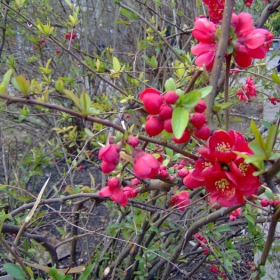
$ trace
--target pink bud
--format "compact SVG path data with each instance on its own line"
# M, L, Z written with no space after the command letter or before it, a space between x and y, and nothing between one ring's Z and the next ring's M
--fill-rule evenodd
M157 117L151 116L151 115L147 117L147 120L145 125L145 129L148 135L151 136L155 136L161 133L164 128L164 122L160 119Z
M189 170L187 169L182 169L178 171L178 175L180 178L184 178L189 174Z
M170 119L172 116L173 109L170 105L166 104L163 104L160 109L159 117L160 116L162 118L166 119Z
M134 148L138 146L140 142L138 138L134 136L130 137L128 140L128 144Z
M179 139L178 139L174 136L173 135L172 139L175 143L180 144L188 142L190 139L191 135L188 129L186 129L183 134L181 138Z
M199 128L204 124L206 123L206 118L204 114L202 113L195 113L193 114L192 114L190 118L190 122L197 128Z
M175 104L179 97L179 96L176 92L170 91L172 92L167 92L163 97L166 103L169 104Z
M160 173L159 173L162 179L163 178L168 178L169 176L168 172L166 171L168 170L160 170Z
M203 125L203 126L194 130L194 136L195 136L200 139L203 140L207 140L210 136L211 132L209 127L207 125Z
M155 89L151 88L147 88L141 93L139 97L143 102L144 106L146 110L149 114L154 115L159 114L160 108L163 103L163 98L160 94L160 92Z
M132 179L130 184L133 186L136 186L142 182L138 179L136 178L135 178L133 179Z
M269 205L269 201L267 199L263 199L263 201L262 199L260 203L262 207L267 207Z
M120 181L118 177L113 177L108 180L108 185L111 189L115 189L120 188Z
M171 118L164 121L164 129L169 133L173 133L172 124L172 119Z
M207 106L204 100L202 98L194 108L194 110L198 113L204 113L205 109L206 111Z
M102 161L101 168L102 172L106 174L111 172L116 169L117 164L111 163L105 162L107 161Z

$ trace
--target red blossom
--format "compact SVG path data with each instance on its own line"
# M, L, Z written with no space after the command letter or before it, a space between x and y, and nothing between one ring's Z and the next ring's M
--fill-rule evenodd
M209 127L208 126L204 124L204 125L199 128L196 128L193 133L195 134L193 135L200 139L203 140L207 140L210 136L211 132Z
M247 78L247 79L244 85L243 84L243 88L237 91L236 94L238 97L239 101L242 101L247 102L251 99L257 96L256 89L256 85L255 87L254 80L251 78Z
M238 208L236 209L230 213L230 219L231 221L235 221L236 219L237 218L241 216L242 210L241 208Z
M108 163L115 164L115 165L119 162L120 152L120 147L116 144L113 144L106 146L100 149L98 156L98 158L103 160L107 162Z
M197 188L203 185L204 185L204 183L200 181L195 179L194 177L193 179L192 172L188 172L190 173L183 179L183 184L188 188L192 189Z
M105 186L99 193L99 196L104 197L110 197L110 199L123 206L126 206L128 201L128 197L127 197L122 189L118 188L110 188L109 186Z
M164 119L170 119L172 117L173 109L170 105L166 104L163 104L160 109L159 116Z
M138 146L140 142L138 138L134 136L130 137L128 139L128 144L134 148Z
M173 133L172 123L172 119L171 118L164 121L164 129L169 133Z
M204 100L202 98L194 108L195 112L200 113L204 113L205 109L206 111L207 106Z
M215 42L217 37L216 34L217 28L215 24L207 19L208 18L197 18L194 25L194 29L192 32L193 37L197 39L199 41L203 43L213 43Z
M134 167L133 169L136 176L140 178L149 178L153 179L157 174L158 176L160 166L159 163L156 158L152 155L146 153L141 150L137 149L136 148L133 152L134 162Z
M206 122L206 118L204 113L196 113L192 114L190 118L190 122L197 128L199 128L203 126Z
M62 52L58 49L54 51L56 52L57 56L58 55Z
M179 210L184 211L186 206L190 204L190 199L189 197L190 193L186 191L183 191L178 194L174 195L171 197L170 206L174 206L176 205Z
M77 36L76 33L70 32L71 33L67 33L66 32L65 37L67 40L72 40L70 39L74 40L76 37Z
M127 186L123 188L123 191L126 197L128 198L132 198L136 197L138 193L137 189L135 189L131 186Z

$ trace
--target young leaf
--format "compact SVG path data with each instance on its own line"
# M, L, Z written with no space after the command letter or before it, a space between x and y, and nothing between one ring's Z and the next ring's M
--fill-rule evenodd
M115 72L119 72L121 68L120 64L117 58L115 57L113 57L113 68Z
M81 109L80 106L80 101L78 97L72 92L68 90L64 89L64 91L63 91L66 96L73 101L78 108Z
M173 79L171 78L169 78L165 83L165 89L167 92L170 91L176 91L176 85Z
M265 151L266 150L266 146L261 134L258 129L257 125L255 124L254 120L251 120L251 128L253 133L255 137L256 142L258 143L261 148Z
M155 67L153 68L157 67L158 63L156 57L153 55L151 58L150 62L151 62L152 67Z
M5 263L3 266L5 271L11 276L18 280L26 280L27 278L23 270L17 265L10 263Z
M194 90L186 94L182 97L182 103L185 108L186 106L186 109L194 107L199 101L201 99L201 95L200 91L196 90Z
M95 264L92 264L86 267L86 268L83 272L79 278L79 280L87 280L94 267Z
M273 72L271 75L272 80L276 83L279 84L280 84L280 79L276 72Z
M138 19L138 15L137 14L130 11L124 8L121 8L120 11L121 14L126 17L130 19L134 20Z
M80 108L83 115L83 116L87 116L89 112L89 110L91 106L91 100L88 94L84 92L83 92L80 97Z
M272 126L271 126L268 132L267 138L266 141L266 146L268 155L270 155L273 149L273 148L275 141L275 140L277 136L277 127L278 126L274 125Z
M28 97L29 82L26 80L24 76L20 75L18 76L17 76L13 78L12 79L12 83L17 90L22 93L24 97Z
M0 85L0 87L2 87L6 89L7 89L10 82L11 75L15 72L14 71L13 69L9 69L5 74L3 79Z
M212 86L208 86L200 89L199 90L201 94L201 98L203 98L207 96L212 90Z
M172 119L172 125L174 136L178 139L180 139L182 136L188 124L189 118L189 112L185 109L181 107L177 107L173 110Z

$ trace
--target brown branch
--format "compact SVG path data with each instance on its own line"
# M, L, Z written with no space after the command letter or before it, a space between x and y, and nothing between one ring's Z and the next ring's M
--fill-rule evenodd
M274 1L268 5L266 7L263 11L261 15L257 21L255 25L259 28L263 27L265 23L269 17L269 16L275 12L278 12L277 9L280 5L280 0L275 0L277 1Z
M222 22L220 39L216 55L212 72L210 78L210 85L213 87L211 92L205 99L207 104L206 115L208 122L209 127L214 130L213 111L212 111L217 90L219 78L221 73L223 60L227 49L229 36L229 32L231 21L231 16L235 1L233 0L226 0L225 4L223 17Z
M267 237L266 241L265 246L262 252L260 263L261 266L265 266L272 244L274 240L275 233L278 221L279 221L280 217L280 208L278 208L274 214L271 221L269 228ZM260 268L258 271L257 277L256 275L255 280L259 280L260 278Z
M105 126L114 128L114 129L123 133L126 132L124 128L116 124L111 121L109 121L102 119L96 117L90 116L85 117L80 113L71 109L59 106L59 105L47 103L31 99L20 98L18 97L13 97L6 95L0 95L0 98L7 100L11 103L17 103L33 105L37 105L57 111L64 112L76 117L87 120L92 122L101 124ZM144 136L138 136L139 139L144 141L153 143L161 145L167 147L176 152L191 159L196 160L198 159L198 157L181 149L176 146L169 144L164 141L159 140L157 139Z

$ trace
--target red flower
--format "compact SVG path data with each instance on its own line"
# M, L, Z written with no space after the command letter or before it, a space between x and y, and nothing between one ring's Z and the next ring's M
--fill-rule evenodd
M232 26L237 37L235 41L234 51L233 53L234 59L238 66L245 68L251 65L254 58L260 59L264 58L268 50L273 38L273 34L267 30L258 28L254 28L253 24L253 20L251 15L247 13L241 13L238 15L232 14Z
M202 42L193 47L191 49L192 54L196 55L197 56L195 60L195 65L202 67L205 65L206 70L208 71L212 69L214 62L215 55L217 50L217 44L215 43L202 43Z
M133 152L134 162L134 169L133 169L136 176L140 178L154 178L157 174L158 176L160 166L158 161L151 155L146 153L141 150L137 149L136 148Z
M112 189L116 189L120 188L121 184L119 178L117 177L113 177L109 179L108 182L108 186Z
M240 208L238 208L236 209L230 213L230 219L231 221L235 221L236 219L237 218L241 216L242 209Z
M126 206L128 201L128 197L125 194L122 189L118 188L112 188L108 186L106 186L99 192L99 196L104 197L110 197L110 199L123 206Z
M257 96L256 92L256 88L254 84L254 80L251 78L247 78L247 79L243 87L244 88L240 90L236 93L239 99L239 101L243 101L248 102L248 100L252 99L252 98Z
M258 178L252 174L256 171L253 165L245 163L244 159L236 154L234 151L242 152L246 154L253 154L241 133L234 131L225 132L220 130L213 133L213 134L208 141L206 147L200 147L197 151L201 154L201 158L196 161L193 172L184 179L184 184L188 187L197 187L199 183L205 185L206 189L210 194L210 202L212 203L216 201L220 203L221 206L228 207L245 202L244 201L244 196L250 197L254 194L256 194L261 183Z
M205 18L197 18L194 25L194 29L192 32L193 37L197 39L199 42L206 43L213 43L215 42L217 37L216 34L217 29L216 25L212 22Z
M226 0L203 0L204 3L207 7L209 11L209 16L211 20L215 23L217 23L221 22L223 14L224 7L225 1Z
M44 38L40 40L39 43L39 44L43 44L45 42L45 38Z
M141 93L139 97L143 102L144 106L146 110L149 114L154 115L159 114L161 105L163 104L163 98L160 94L160 92L153 88L148 88L141 92Z
M67 40L72 40L70 39L74 40L76 37L77 36L76 33L70 32L72 33L67 33L66 32L65 37Z
M178 194L174 195L171 197L170 206L172 206L176 205L179 210L184 211L186 206L190 204L190 199L189 197L190 193L186 191L183 191Z
M131 186L127 186L123 188L123 190L124 194L128 197L126 198L131 198L136 197L138 193L137 189L135 189Z
M98 156L98 158L103 160L107 162L107 163L116 164L119 162L120 152L120 147L116 144L112 144L107 146L106 146L100 149Z
M204 182L202 182L193 178L192 173L193 172L189 172L189 173L183 180L183 184L188 188L192 189L197 188L204 185Z
M157 117L149 115L147 118L146 124L145 125L145 129L148 135L151 136L155 136L161 133L164 128L164 124L163 120Z
M57 56L58 55L62 52L58 49L54 51L56 52Z

